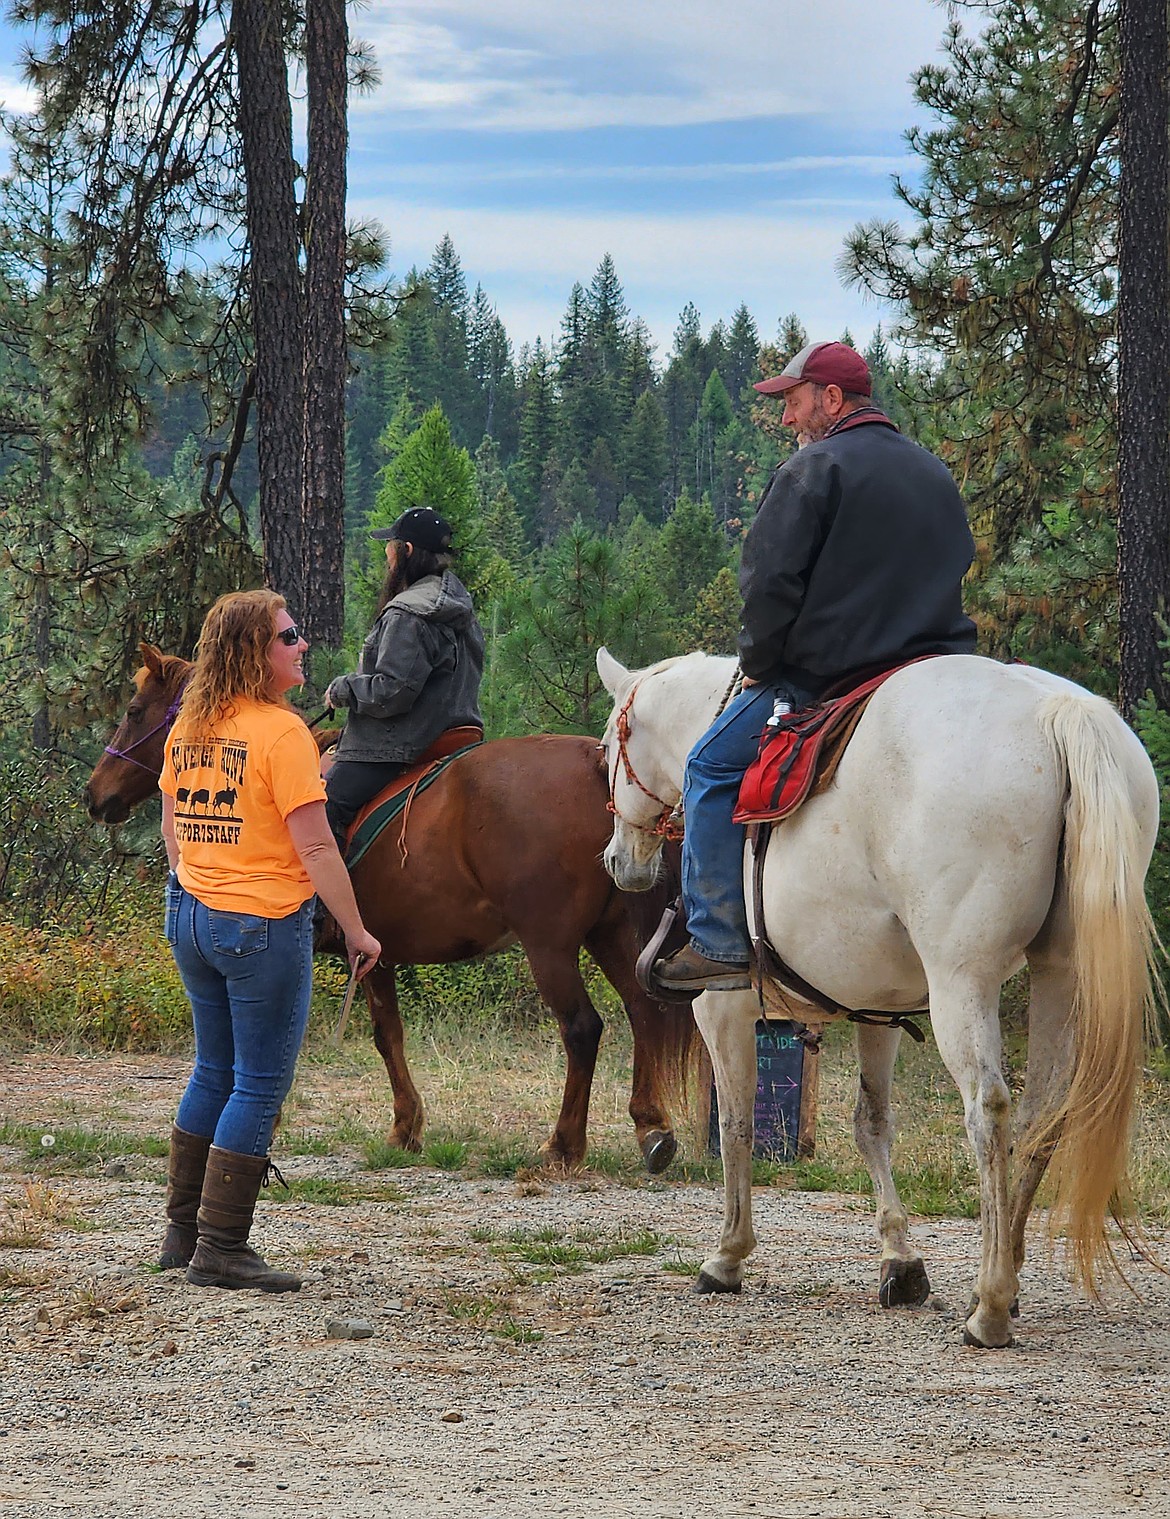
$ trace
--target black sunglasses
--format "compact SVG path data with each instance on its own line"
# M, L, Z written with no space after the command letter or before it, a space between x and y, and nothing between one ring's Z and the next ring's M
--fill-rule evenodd
M298 628L294 625L277 632L276 639L286 646L291 647L295 646L300 639L300 634Z

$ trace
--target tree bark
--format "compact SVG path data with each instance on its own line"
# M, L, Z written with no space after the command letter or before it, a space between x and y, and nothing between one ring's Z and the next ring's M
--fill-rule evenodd
M1167 0L1120 0L1121 81L1119 215L1118 364L1118 563L1121 683L1119 700L1125 717L1132 719L1136 705L1150 689L1162 707L1170 706L1163 668L1167 655L1159 646L1170 583L1170 320L1170 201L1168 135L1170 117Z
M305 390L303 523L307 601L301 615L309 642L336 649L342 644L344 628L344 558L345 404L347 353L345 324L347 101L348 36L344 0L307 0L305 37L308 104L308 164L305 201Z
M278 0L233 0L232 30L239 72L239 124L246 184L247 226L250 249L252 324L255 354L257 436L261 533L266 583L286 597L293 617L304 617L306 607L302 507L304 393L303 325L299 259L300 241L283 23L286 12Z

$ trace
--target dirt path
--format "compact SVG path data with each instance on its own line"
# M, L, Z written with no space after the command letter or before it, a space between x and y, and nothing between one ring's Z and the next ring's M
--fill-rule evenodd
M762 1189L756 1195L758 1248L742 1298L697 1299L677 1270L707 1253L718 1221L718 1201L709 1188L666 1183L633 1188L595 1179L468 1181L425 1169L367 1174L352 1153L294 1157L291 1172L379 1194L341 1207L301 1200L264 1206L257 1241L273 1261L307 1271L303 1292L280 1299L200 1290L145 1268L159 1237L163 1162L143 1155L103 1155L82 1174L44 1175L15 1144L0 1148L0 1223L41 1218L43 1248L0 1248L0 1516L160 1519L182 1514L311 1519L508 1515L627 1516L952 1516L1162 1515L1170 1511L1170 1282L1135 1267L1143 1302L1119 1296L1096 1308L1077 1298L1036 1237L1017 1349L991 1355L963 1348L959 1312L972 1282L977 1230L969 1221L921 1221L916 1228L936 1291L925 1311L889 1314L876 1307L871 1213L854 1199ZM0 1119L12 1124L102 1118L126 1132L166 1132L182 1061L0 1061ZM373 1333L361 1340L330 1338L329 1321L362 1319ZM327 1072L301 1099L332 1101Z

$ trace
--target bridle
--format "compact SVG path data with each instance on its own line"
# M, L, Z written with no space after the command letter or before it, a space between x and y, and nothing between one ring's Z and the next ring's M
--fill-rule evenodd
M678 803L667 802L647 787L638 776L630 759L628 748L631 727L630 716L633 703L642 682L636 682L614 720L618 746L618 755L625 772L626 779L660 807L661 811L652 826L634 823L620 813L616 804L617 764L610 778L607 810L627 827L652 836L659 836L670 841L682 841L685 831L684 821L681 811L681 796ZM742 686L743 675L738 663L711 722L719 717Z
M124 760L144 770L156 778L161 775L161 765L157 768L146 764L135 758L131 751L135 749L159 732L168 733L176 720L188 677L183 681L159 723L124 749L117 748L112 745L105 746L104 752L110 756Z
M615 764L610 778L607 810L621 822L637 831L675 841L681 840L684 832L682 821L678 814L678 803L667 802L648 788L637 775L629 755L628 744L631 729L630 712L641 682L634 685L615 719L615 729L618 746L618 757L624 769L626 779L662 809L652 826L634 823L620 813L616 804L616 787L619 767Z

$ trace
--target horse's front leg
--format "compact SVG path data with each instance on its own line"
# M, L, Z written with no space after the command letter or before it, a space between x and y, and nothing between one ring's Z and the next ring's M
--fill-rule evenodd
M963 1098L968 1136L975 1154L979 1172L982 1233L982 1256L976 1287L964 1333L965 1342L986 1348L1002 1348L1012 1344L1011 1311L1017 1300L1019 1280L1013 1249L1009 1201L1011 1154L1011 1096L1001 1070L1001 1047L998 1013L999 981L982 983L953 974L934 977L928 972L931 1018L939 1051Z
M752 1160L757 1069L755 1026L759 1004L754 991L704 992L694 1003L695 1019L710 1054L718 1099L720 1142L724 1176L724 1214L717 1252L703 1262L696 1284L697 1292L740 1292L744 1261L756 1244L752 1223Z
M929 1296L930 1286L922 1258L908 1243L908 1219L892 1174L891 1149L894 1131L891 1097L893 1070L902 1031L897 1028L856 1024L859 1065L859 1089L854 1114L854 1133L856 1145L870 1172L876 1199L876 1224L881 1246L879 1299L883 1307L921 1306Z
M411 1077L405 1058L403 1029L397 999L395 967L380 961L362 982L371 1016L375 1045L382 1057L391 1083L394 1102L394 1122L391 1134L392 1143L405 1150L419 1152L424 1122L423 1104Z
M693 1022L689 1009L656 1002L639 987L633 971L640 948L626 916L616 922L601 922L585 938L586 947L621 998L628 1017L633 1039L633 1066L629 1111L647 1170L656 1175L667 1169L677 1150L677 1141L661 1089L676 1075L680 1083L693 1033Z
M541 1150L551 1160L570 1168L580 1165L585 1159L587 1116L597 1054L603 1027L602 1020L591 1003L580 974L577 948L524 945L539 993L556 1018L566 1056L566 1077L560 1113L553 1131Z

